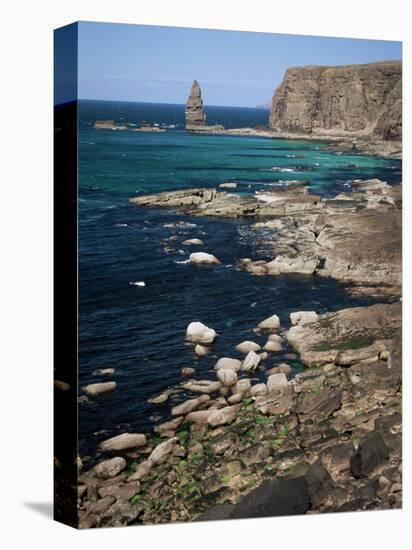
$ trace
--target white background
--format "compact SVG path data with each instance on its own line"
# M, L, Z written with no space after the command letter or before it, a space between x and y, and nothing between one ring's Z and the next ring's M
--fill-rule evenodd
M287 33L404 40L404 124L409 130L404 142L404 174L405 266L410 265L409 245L411 206L409 150L411 122L406 90L411 96L410 59L410 17L407 0L345 0L243 1L219 0L152 0L143 4L140 0L26 1L2 2L1 33L0 135L1 139L0 252L0 354L0 405L1 409L0 456L0 541L5 549L32 547L71 549L96 547L157 548L161 545L171 548L255 548L264 544L270 548L305 549L402 549L410 546L410 476L408 472L410 453L409 430L405 427L404 475L405 479L404 511L372 512L151 527L94 530L79 532L50 521L52 491L52 125L52 29L77 20L87 20L155 24ZM405 419L410 422L411 401L408 397L411 349L409 332L405 329L404 380L406 384L404 404ZM404 314L410 311L408 272L405 268ZM410 327L410 316L405 314L404 327Z

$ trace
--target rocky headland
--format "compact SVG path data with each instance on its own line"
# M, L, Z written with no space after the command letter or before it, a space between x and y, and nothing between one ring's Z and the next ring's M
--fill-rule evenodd
M355 149L361 153L400 157L402 148L402 61L383 61L361 65L335 66L316 66L294 67L288 69L281 84L276 89L272 100L267 128L225 128L200 124L190 124L191 130L217 134L252 136L282 139L311 139L326 141L344 150ZM203 102L201 108L203 113Z
M313 133L350 134L355 132L367 135L374 135L386 140L402 140L402 61L387 61L376 63L331 67L318 66L294 67L287 70L283 80L273 97L269 121L269 127L274 130Z

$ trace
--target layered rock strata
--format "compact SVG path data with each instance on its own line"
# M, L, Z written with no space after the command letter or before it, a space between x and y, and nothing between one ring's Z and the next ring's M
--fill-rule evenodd
M401 140L402 134L402 61L387 61L368 64L330 67L320 66L293 67L288 69L281 84L276 90L273 97L268 127L273 130L290 132L344 134L351 133L358 135L374 135L386 140Z
M205 126L206 117L203 108L203 102L201 94L201 90L198 82L194 79L189 97L186 103L185 113L186 119L186 129L194 129Z

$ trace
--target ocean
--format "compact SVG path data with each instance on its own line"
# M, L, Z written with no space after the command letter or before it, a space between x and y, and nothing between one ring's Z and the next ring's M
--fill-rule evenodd
M97 369L113 367L116 374L104 379L117 381L117 390L79 407L79 443L81 456L96 454L96 445L103 439L125 431L149 432L154 423L168 418L171 405L189 396L182 392L163 405L152 405L146 400L169 387L177 387L184 379L181 374L182 367L195 367L197 379L214 378L211 370L219 356L240 357L234 350L235 345L248 338L264 344L265 339L251 332L258 322L275 313L280 316L283 327L289 327L289 312L308 309L320 313L373 302L370 298L353 298L346 294L344 285L325 278L293 275L273 277L257 277L234 268L238 258L271 259L271 252L261 243L255 243L250 220L223 220L183 216L167 210L132 206L127 200L136 194L195 187L214 187L222 182L236 181L239 193L252 193L256 190L281 187L284 180L307 180L312 193L330 197L348 189L348 180L377 177L393 184L401 183L402 169L400 160L339 153L320 142L232 136L189 134L184 129L184 105L79 101L79 386L104 380L94 374ZM268 110L247 108L211 107L206 109L207 124L222 124L227 127L263 126L267 124ZM198 319L219 332L212 354L198 359L184 340L186 325ZM93 129L94 121L107 118L138 125L145 123L174 126L163 133L147 133ZM191 250L181 242L196 236L205 242L202 250L216 255L223 263L213 267L185 263ZM268 368L282 361L285 351L273 355L265 363ZM291 361L295 371L302 368L298 361Z

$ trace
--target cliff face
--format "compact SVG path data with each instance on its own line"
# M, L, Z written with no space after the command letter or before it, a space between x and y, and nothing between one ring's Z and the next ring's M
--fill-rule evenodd
M297 67L288 69L282 82L274 93L269 121L269 126L272 130L312 133L347 133L373 134L384 139L400 140L402 132L402 61L388 61L370 64L330 67L317 66Z
M201 95L201 90L198 82L194 80L189 97L186 103L185 115L186 117L186 128L193 128L205 125L205 115L203 109L203 103Z

